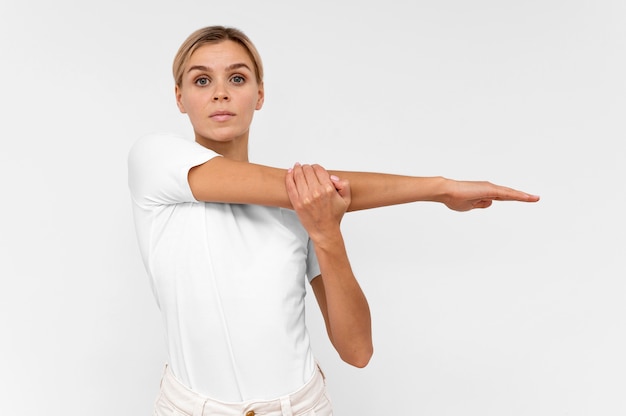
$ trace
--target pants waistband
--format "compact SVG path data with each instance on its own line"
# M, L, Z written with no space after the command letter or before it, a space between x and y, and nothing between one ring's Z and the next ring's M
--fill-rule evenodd
M199 394L191 390L175 378L168 365L166 365L161 383L161 394L174 406L188 415L195 416L221 415L226 416L267 416L296 415L305 413L314 407L325 394L325 378L318 364L313 376L303 387L292 393L273 400L259 401L250 401L238 403L226 403Z

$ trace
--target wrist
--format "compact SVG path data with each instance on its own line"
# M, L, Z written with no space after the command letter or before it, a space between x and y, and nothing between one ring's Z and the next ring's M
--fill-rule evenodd
M455 181L441 176L433 178L434 182L434 186L432 190L432 195L431 202L445 203L449 200Z
M339 247L344 247L344 242L343 237L341 231L339 227L337 227L332 229L323 231L325 232L310 233L309 236L317 249L321 249L331 251Z

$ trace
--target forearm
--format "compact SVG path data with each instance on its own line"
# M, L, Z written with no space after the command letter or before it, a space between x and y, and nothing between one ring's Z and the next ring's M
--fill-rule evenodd
M352 195L352 200L348 210L353 211L380 207L421 201L428 201L441 202L446 194L449 181L442 177L419 177L367 172L333 171L329 172L343 179L347 179L350 183Z
M326 303L327 327L331 341L343 360L358 367L364 367L369 361L373 352L371 326L371 318L368 302L354 275L350 265L341 233L337 232L330 235L325 235L322 241L314 242L322 276Z
M329 173L349 181L352 191L352 201L347 211L353 211L420 201L439 202L456 211L466 211L477 208L487 208L495 201L537 202L540 197L522 191L484 181L461 181L449 179L442 177L417 177L377 173L357 172L329 171Z

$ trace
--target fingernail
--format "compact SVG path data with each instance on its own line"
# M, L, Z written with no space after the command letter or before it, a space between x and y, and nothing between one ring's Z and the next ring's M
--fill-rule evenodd
M339 181L340 179L340 178L334 175L331 175L330 178L332 181Z
M288 173L291 173L293 170L293 168L288 168Z

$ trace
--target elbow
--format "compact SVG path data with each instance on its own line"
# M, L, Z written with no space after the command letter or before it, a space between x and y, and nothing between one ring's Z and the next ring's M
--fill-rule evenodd
M367 347L356 351L353 351L348 354L341 354L341 359L348 364L358 368L365 368L369 363L373 355L373 348L371 345Z

